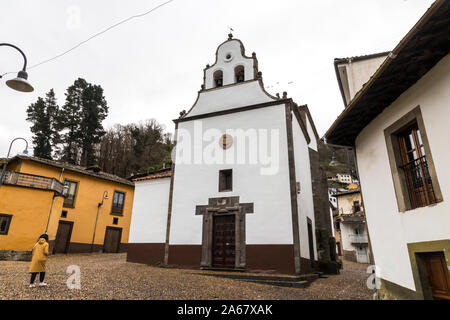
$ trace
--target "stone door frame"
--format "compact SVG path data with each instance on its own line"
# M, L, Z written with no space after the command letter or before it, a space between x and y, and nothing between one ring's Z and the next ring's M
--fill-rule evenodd
M235 269L242 270L246 268L246 264L245 219L245 215L253 213L253 203L239 203L239 196L230 197L210 198L208 200L208 205L196 206L196 215L203 215L202 238L202 255L200 264L201 268L213 268L212 264L213 256L213 220L215 216L228 215L235 215Z

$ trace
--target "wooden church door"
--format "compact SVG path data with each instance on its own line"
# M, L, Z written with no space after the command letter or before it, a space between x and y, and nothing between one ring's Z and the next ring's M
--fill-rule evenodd
M213 216L213 252L212 263L213 267L226 268L235 268L235 215L224 215L222 216Z

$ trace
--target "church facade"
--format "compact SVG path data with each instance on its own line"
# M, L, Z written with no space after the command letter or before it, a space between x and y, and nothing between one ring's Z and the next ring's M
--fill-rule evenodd
M204 69L204 82L195 103L188 112L182 112L175 122L175 147L173 155L173 165L170 171L137 176L134 180L136 190L127 261L155 264L158 263L183 267L208 269L261 270L292 274L309 273L317 267L318 256L317 252L312 170L311 155L317 153L318 137L306 106L299 106L284 93L282 97L271 95L265 91L256 55L247 56L242 42L230 34L228 40L221 44L216 51L216 62ZM162 194L151 190L168 190Z

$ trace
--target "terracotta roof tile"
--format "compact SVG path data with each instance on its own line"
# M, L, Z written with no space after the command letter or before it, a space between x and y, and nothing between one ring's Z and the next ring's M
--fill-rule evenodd
M86 175L95 177L101 179L107 180L130 186L134 186L133 182L115 175L104 172L97 172L88 170L84 167L62 162L51 160L35 157L18 155L8 161L10 162L14 161L18 159L27 160L59 168L63 168L70 171Z
M136 182L139 181L143 181L157 179L169 177L173 176L172 175L172 171L166 171L168 172L163 172L151 174L145 175L147 176L132 179L132 181Z

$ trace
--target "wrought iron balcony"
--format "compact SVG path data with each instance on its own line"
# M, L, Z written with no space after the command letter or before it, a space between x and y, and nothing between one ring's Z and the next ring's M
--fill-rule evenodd
M363 234L364 235L359 234L355 234L350 236L350 239L352 243L359 243L361 244L368 243L368 239L367 235Z
M8 185L13 185L38 189L45 190L53 191L59 194L59 195L63 195L64 188L63 184L56 179L48 177L30 174L10 171L6 171L3 177L3 184Z
M399 167L404 170L405 175L412 208L415 208L427 206L436 202L436 198L430 173L426 156L423 156Z

